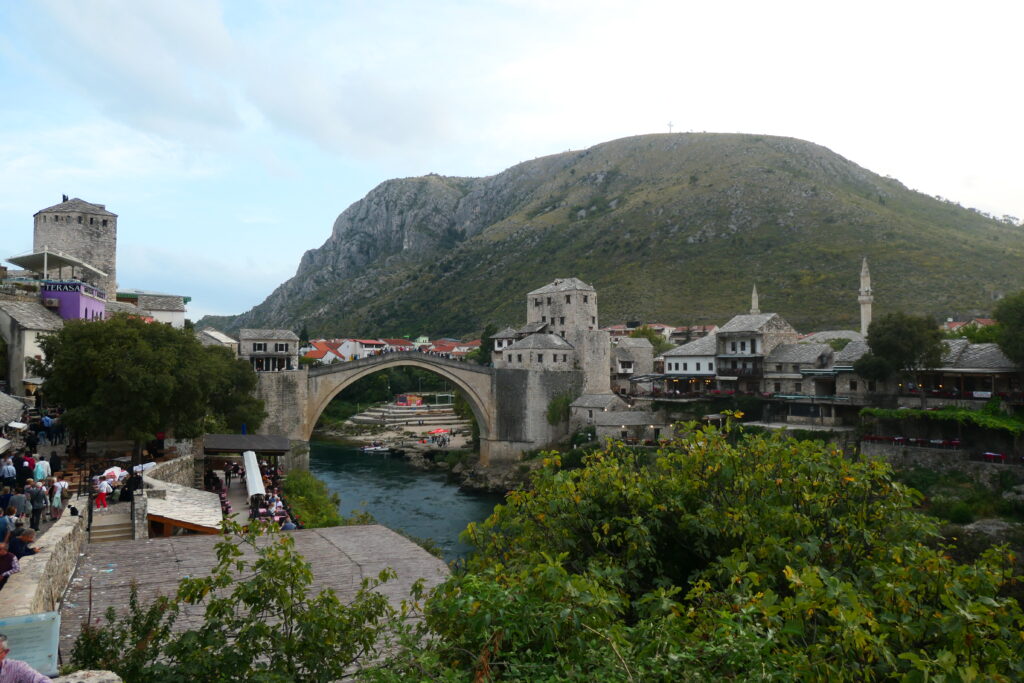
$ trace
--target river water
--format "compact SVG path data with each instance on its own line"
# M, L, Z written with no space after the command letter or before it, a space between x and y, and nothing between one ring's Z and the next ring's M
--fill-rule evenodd
M459 535L470 522L485 520L503 499L502 495L462 492L456 485L448 483L446 474L416 470L400 457L364 453L348 445L315 441L310 444L310 471L341 497L340 511L347 516L354 510L370 512L380 524L422 539L432 539L443 551L445 560L449 562L465 556L472 548L458 540Z

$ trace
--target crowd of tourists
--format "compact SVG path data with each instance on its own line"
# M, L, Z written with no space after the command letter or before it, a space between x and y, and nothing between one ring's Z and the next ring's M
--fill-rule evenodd
M276 522L282 530L292 530L300 528L282 494L281 485L284 475L282 469L261 461L258 466L265 493L248 496L249 504L248 518ZM217 474L217 470L208 469L204 478L204 485L207 490L219 493L222 509L225 515L232 514L231 504L228 498L228 492L234 481L245 488L245 467L237 461L224 461L219 471L223 472L223 478Z
M41 526L45 522L58 520L63 515L69 499L69 486L59 469L61 457L56 451L52 452L48 461L45 455L34 456L31 452L19 450L11 456L0 459L0 478L2 482L0 495L0 589L5 584L9 576L20 571L20 558L37 553L40 547L34 545L35 537Z

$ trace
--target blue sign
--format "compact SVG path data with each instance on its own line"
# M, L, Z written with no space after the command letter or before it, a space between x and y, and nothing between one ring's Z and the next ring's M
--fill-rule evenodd
M58 674L58 653L60 622L59 612L50 612L0 619L0 632L7 636L10 650L9 658L24 661L43 675L54 676Z

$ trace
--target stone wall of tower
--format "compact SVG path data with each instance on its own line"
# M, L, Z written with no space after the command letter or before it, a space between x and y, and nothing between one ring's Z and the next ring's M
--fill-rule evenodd
M108 300L114 300L117 290L116 265L117 217L112 215L101 215L72 211L41 211L34 216L34 228L33 251L38 252L46 249L52 252L62 252L86 262L107 274L104 279L84 274L79 277L103 290ZM52 278L59 277L56 268L45 276ZM69 277L66 268L63 276Z
M576 349L576 356L583 378L583 393L597 394L610 392L610 335L599 330L597 292L591 288L576 288L547 292L537 291L527 295L527 323L548 322L548 332L562 337Z

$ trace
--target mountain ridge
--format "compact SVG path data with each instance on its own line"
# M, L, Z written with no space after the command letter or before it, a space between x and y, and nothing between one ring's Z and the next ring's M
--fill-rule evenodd
M1000 295L1022 287L1015 265L1024 253L1024 230L910 190L894 179L881 177L822 146L792 138L755 135L675 133L629 137L523 162L492 176L473 178L432 175L384 181L339 215L325 244L305 252L295 273L260 304L238 316L203 318L199 323L232 332L241 327L303 327L316 335L474 334L488 322L514 324L523 320L522 300L526 292L556 277L575 276L595 285L601 297L601 324L645 319L679 323L720 322L749 307L749 290L756 281L764 309L778 312L799 327L849 327L857 321L856 293L861 256L870 259L878 313L902 309L944 315L981 313Z

